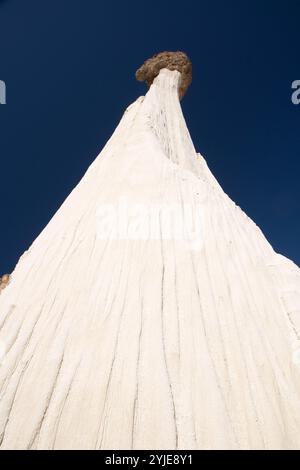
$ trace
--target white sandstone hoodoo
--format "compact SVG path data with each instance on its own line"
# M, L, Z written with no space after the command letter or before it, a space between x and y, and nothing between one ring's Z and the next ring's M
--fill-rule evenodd
M203 157L195 152L181 111L178 90L182 86L181 72L164 63L153 78L149 91L126 110L120 123L101 153L43 231L19 261L0 297L0 449L300 449L300 270L294 263L274 252L260 230L226 195L209 170Z

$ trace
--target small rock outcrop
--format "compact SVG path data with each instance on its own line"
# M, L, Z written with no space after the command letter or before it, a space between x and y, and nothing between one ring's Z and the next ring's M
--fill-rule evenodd
M162 52L155 55L151 58L145 61L143 65L137 70L135 76L138 81L145 81L149 87L150 87L154 79L159 73L160 69L166 68L170 70L178 70L181 74L181 83L179 89L179 98L181 99L185 94L192 80L192 63L185 53L180 51L174 52L169 52Z
M8 274L4 274L6 275L0 276L0 294L1 292L8 284L10 279L10 275Z

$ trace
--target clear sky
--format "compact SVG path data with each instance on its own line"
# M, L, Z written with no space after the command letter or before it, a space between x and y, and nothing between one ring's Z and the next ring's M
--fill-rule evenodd
M145 85L135 81L134 74L143 61L157 52L168 50L185 50L193 62L193 82L182 102L183 109L196 149L204 155L211 169L227 193L261 228L275 249L300 264L299 176L300 164L300 106L291 104L292 82L300 78L300 0L267 0L121 1L107 2L96 0L0 0L0 80L5 81L7 89L7 105L0 105L0 194L1 200L0 273L11 272L20 256L30 245L80 179L112 133L128 104L145 92Z

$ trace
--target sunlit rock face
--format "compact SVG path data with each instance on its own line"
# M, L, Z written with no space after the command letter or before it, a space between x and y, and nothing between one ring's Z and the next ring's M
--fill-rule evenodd
M204 159L195 151L180 108L178 89L181 79L180 72L162 69L154 80L146 96L138 98L127 110L113 135L77 186L16 266L9 284L0 294L0 441L3 449L300 449L300 269L289 260L275 253L258 227L229 199L210 172Z

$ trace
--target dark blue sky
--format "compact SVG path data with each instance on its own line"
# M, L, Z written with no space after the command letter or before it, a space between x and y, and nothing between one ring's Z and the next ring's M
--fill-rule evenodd
M0 79L7 83L7 105L0 105L0 194L1 200L0 273L11 272L19 257L30 245L80 179L112 133L127 105L146 91L144 85L135 81L134 72L143 61L157 52L165 50L185 50L193 61L193 82L182 103L183 109L196 149L204 155L211 169L227 193L261 228L275 249L300 264L299 178L300 162L300 107L291 103L291 82L300 78L300 0L256 0L142 1L56 0L0 0Z

